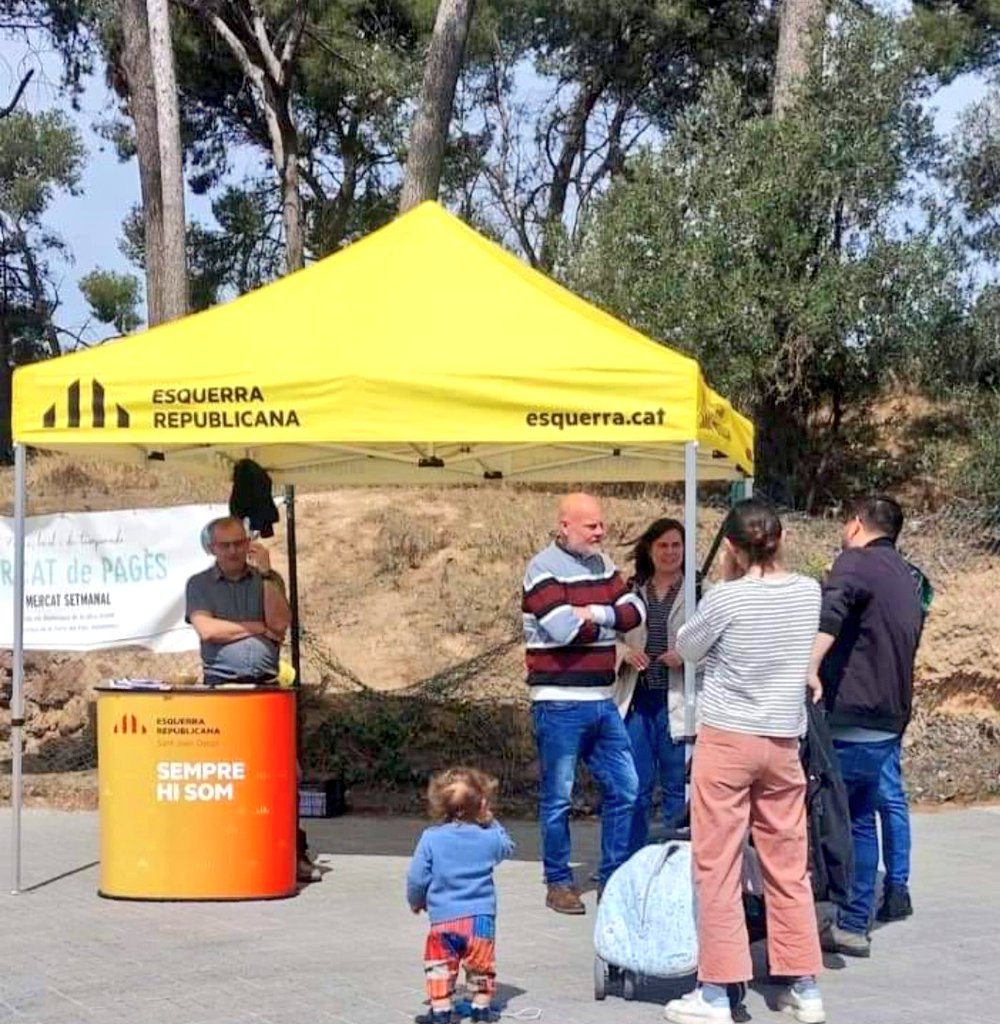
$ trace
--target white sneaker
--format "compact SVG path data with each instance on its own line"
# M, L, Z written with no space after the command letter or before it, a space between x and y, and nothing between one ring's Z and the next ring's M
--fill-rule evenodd
M699 987L681 998L668 1002L664 1009L664 1017L671 1024L705 1024L710 1021L716 1024L734 1024L729 1006L714 1006L705 1001L702 994L702 989Z
M817 989L812 989L804 995L793 987L789 987L778 994L777 1003L779 1009L791 1015L801 1024L824 1024L826 1018L822 999Z

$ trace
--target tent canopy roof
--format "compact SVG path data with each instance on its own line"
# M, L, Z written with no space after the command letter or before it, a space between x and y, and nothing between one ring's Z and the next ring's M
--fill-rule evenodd
M699 441L699 478L722 479L753 473L753 427L705 384L696 361L653 342L535 271L431 202L336 254L225 305L117 341L20 368L14 373L14 440L30 446L132 460L159 459L187 468L228 466L233 459L250 456L267 468L279 483L439 483L501 478L548 482L682 479L684 442Z

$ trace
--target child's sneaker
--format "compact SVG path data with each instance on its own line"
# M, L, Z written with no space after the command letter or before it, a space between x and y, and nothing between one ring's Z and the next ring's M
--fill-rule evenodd
M778 1008L791 1015L801 1024L824 1024L826 1018L821 994L814 978L802 978L780 993L777 999Z

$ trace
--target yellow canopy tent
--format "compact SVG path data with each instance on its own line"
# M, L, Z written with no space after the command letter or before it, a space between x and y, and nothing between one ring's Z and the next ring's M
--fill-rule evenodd
M696 361L655 343L525 265L430 202L339 253L235 301L128 338L19 369L14 373L15 517L12 721L13 891L20 887L21 730L23 725L24 526L27 446L129 460L158 459L184 470L228 471L234 460L249 456L266 468L277 482L306 484L434 484L491 480L553 482L685 480L686 608L695 607L696 479L751 479L753 475L753 427L706 385ZM689 728L693 725L694 674L688 665L686 691Z
M278 480L313 484L440 483L499 478L551 482L604 480L657 481L683 478L683 443L698 441L700 479L732 478L753 473L753 426L706 386L696 361L649 340L525 265L431 202L339 253L226 305L102 346L20 368L14 375L13 433L20 445L134 459L160 458L192 468L251 456Z

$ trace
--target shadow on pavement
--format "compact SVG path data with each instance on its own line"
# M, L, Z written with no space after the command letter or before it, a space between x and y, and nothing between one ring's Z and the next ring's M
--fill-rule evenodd
M22 894L32 893L62 880L69 878L98 866L99 862L95 860L63 872L52 877L41 881L20 890Z

